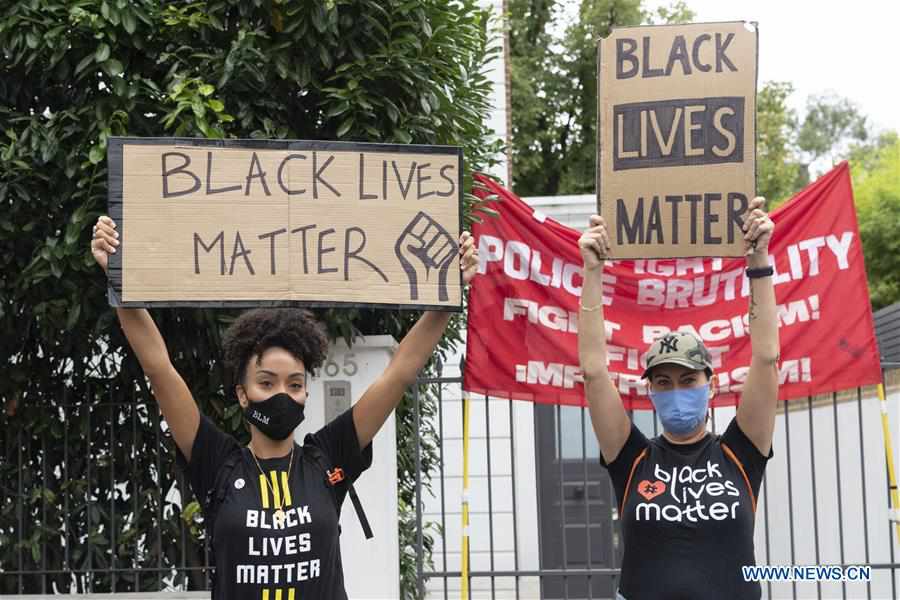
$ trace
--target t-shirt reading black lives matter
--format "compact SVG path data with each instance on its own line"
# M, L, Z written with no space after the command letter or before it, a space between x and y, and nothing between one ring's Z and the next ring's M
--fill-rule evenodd
M755 565L753 533L754 529L755 499L759 491L768 457L762 455L733 419L723 435L711 435L688 445L673 444L661 436L648 440L634 424L625 444L617 457L607 465L620 508L624 504L619 516L624 542L624 555L621 567L620 594L626 600L754 600L761 598L760 583L744 582L742 566ZM635 462L646 448L646 454L635 466Z
M290 456L259 460L262 473L247 448L242 448L234 438L218 429L208 418L202 415L189 464L178 452L178 462L185 469L193 491L202 504L228 457L237 452L238 458L233 469L223 481L227 491L219 507L214 525L213 544L216 571L213 600L259 600L346 599L339 541L339 512L322 468L308 455L303 455L303 446L295 445L293 464L289 473ZM372 464L371 444L360 450L351 410L345 412L321 429L305 438L304 446L315 445L329 458L332 465L341 467L347 479L354 481ZM286 518L280 527L274 520L277 506L283 506ZM338 507L346 493L341 489L337 496Z

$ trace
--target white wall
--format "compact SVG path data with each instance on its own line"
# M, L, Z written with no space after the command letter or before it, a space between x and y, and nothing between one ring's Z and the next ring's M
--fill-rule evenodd
M537 491L532 404L472 395L470 402L469 490L470 514L470 571L539 569ZM433 497L423 494L424 520L440 524L442 505L446 516L446 537L437 536L433 553L434 571L460 571L462 480L462 394L459 384L444 385L442 405L443 426L436 422L433 426L443 437L444 469L444 491L442 496L440 470L431 472ZM495 598L515 597L515 580L511 578L496 578L494 584ZM519 589L521 598L539 598L538 578L520 578ZM475 578L472 584L472 598L491 598L491 582L489 578ZM444 579L432 579L428 583L429 598L443 598ZM459 377L459 353L444 368L444 377ZM447 580L447 587L452 597L459 597L460 581L457 577ZM490 479L488 473L487 427L490 431ZM514 546L513 517L516 513L516 542ZM512 417L513 436L509 435ZM446 569L443 561L446 547ZM513 470L516 484L513 491ZM490 548L493 534L493 554Z
M854 398L837 403L837 417L832 403L809 409L806 400L793 400L791 406L803 407L778 416L773 444L775 455L769 464L757 511L756 554L758 564L781 565L809 565L870 564L900 562L900 548L894 528L889 524L885 450L879 402L873 388L865 388L861 404ZM887 394L895 467L897 463L897 445L900 441L900 389ZM894 598L889 570L872 570L872 598ZM838 583L822 583L822 598L842 598L842 586ZM793 590L789 583L772 584L772 598L792 598ZM849 582L846 587L847 598L867 597L867 585ZM818 589L814 583L797 584L797 598L815 597ZM788 503L788 442L786 428L790 435L790 466L792 503ZM791 554L790 517L794 525L794 560ZM863 528L863 491L868 524ZM818 523L818 555L815 541L815 513ZM766 553L766 517L768 517L769 549ZM841 559L840 530L843 534L843 563ZM862 445L860 441L860 404L862 416ZM813 492L813 460L815 464L815 496ZM838 452L835 451L835 427L838 435ZM868 556L864 542L868 534Z
M590 215L597 213L597 207L596 196L589 195L583 195L528 197L523 199L527 204L534 208L536 212L551 218L562 224L577 230L586 229Z
M373 465L354 483L375 537L367 541L349 498L344 502L340 519L342 531L340 541L346 591L350 599L366 599L379 600L399 597L399 545L397 491L396 432L395 418L393 412L373 440ZM350 351L341 339L331 347L326 362L309 384L311 402L307 403L306 418L295 434L295 439L301 444L306 434L317 430L358 400L365 390L387 367L396 344L390 335L368 337L356 341ZM326 397L325 384L337 382L349 384L350 395Z

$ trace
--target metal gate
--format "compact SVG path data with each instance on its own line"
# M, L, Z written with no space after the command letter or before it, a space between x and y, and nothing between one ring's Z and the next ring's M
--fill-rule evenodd
M53 410L59 410L59 425L39 429L4 418L0 433L2 503L0 507L0 593L122 592L205 589L208 550L190 534L194 519L182 512L192 499L174 465L154 403L141 393L125 404L105 400L100 392L89 402L73 402L62 392ZM471 598L613 598L621 559L621 546L611 486L598 466L586 410L474 396L472 401L472 484L467 498L472 510L469 585ZM897 598L897 539L889 513L889 492L878 402L872 389L782 403L776 425L775 457L770 461L757 512L756 556L759 565L871 565L871 581L768 582L762 586L766 598ZM461 395L458 367L450 366L436 377L419 380L438 400L432 425L438 435L439 462L428 474L417 469L416 569L422 595L431 598L460 597ZM900 370L886 373L893 434L900 422ZM653 413L633 413L636 422L651 435L659 431ZM712 427L723 431L734 409L715 409ZM424 552L426 534L434 539L430 560ZM150 473L142 484L139 473Z
M471 482L467 498L470 512L468 589L470 598L615 598L622 549L612 485L597 461L598 452L587 410L580 407L541 406L506 399L471 397ZM760 493L755 537L757 565L837 566L870 565L871 581L763 581L763 598L894 598L898 597L898 537L889 512L889 490L879 404L873 387L779 403L773 456ZM417 514L421 596L429 598L460 598L461 498L460 486L462 380L454 370L430 381L440 401L434 429L440 438L440 466L429 474L434 498L422 491ZM900 405L900 370L886 372L893 436L897 437ZM651 411L634 411L631 416L647 436L659 434L660 424ZM735 412L733 407L713 409L712 430L722 433ZM435 535L430 566L426 563L421 541L429 526L443 535Z

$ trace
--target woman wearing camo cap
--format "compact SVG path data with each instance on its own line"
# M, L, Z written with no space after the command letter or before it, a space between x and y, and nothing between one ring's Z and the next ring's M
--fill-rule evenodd
M619 600L754 600L761 597L760 584L744 581L741 566L755 564L753 537L757 496L772 446L778 386L779 349L775 297L767 249L775 226L763 209L764 199L755 198L744 216L747 270L750 281L749 316L752 358L736 416L720 437L707 431L708 403L714 394L715 382L710 355L703 343L690 333L672 332L653 342L645 357L647 362L643 377L648 380L651 400L663 427L663 434L649 440L630 420L608 372L602 297L602 270L610 249L607 228L601 216L591 216L589 229L578 240L585 267L579 330L579 354L592 421L603 460L615 488L624 543L624 552L618 596Z

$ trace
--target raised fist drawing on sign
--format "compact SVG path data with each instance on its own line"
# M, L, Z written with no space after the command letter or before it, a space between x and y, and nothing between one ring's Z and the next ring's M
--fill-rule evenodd
M408 277L410 288L410 300L419 300L419 286L431 281L436 276L438 280L438 293L439 301L447 301L449 297L447 286L447 278L451 263L458 250L457 244L449 232L427 214L420 211L402 232L395 245L395 252Z

